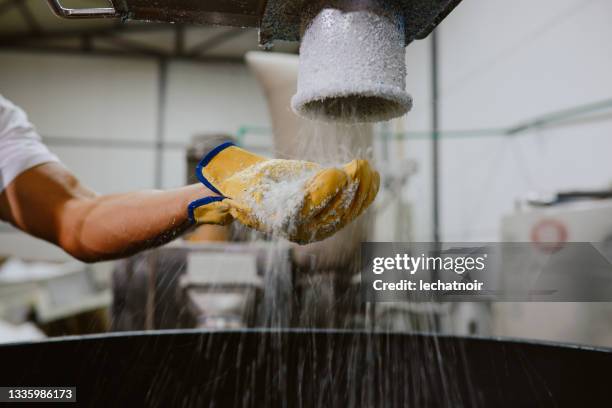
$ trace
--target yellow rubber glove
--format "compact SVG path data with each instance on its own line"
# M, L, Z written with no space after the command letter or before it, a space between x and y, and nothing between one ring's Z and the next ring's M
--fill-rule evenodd
M316 163L293 160L267 159L249 152L230 143L226 143L212 150L198 165L196 173L201 182L222 197L207 197L191 203L189 210L191 219L199 223L226 224L235 219L252 228L284 237L295 242L304 243L318 241L330 236L359 216L373 201L379 189L379 176L366 160L355 160L340 168L324 168Z

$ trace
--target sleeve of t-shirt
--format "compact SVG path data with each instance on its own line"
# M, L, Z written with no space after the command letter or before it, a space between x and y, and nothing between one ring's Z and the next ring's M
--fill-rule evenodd
M28 120L27 116L24 111L0 95L0 193L21 173L35 166L49 162L59 162L59 159L49 151L47 147L43 144L40 136L36 131L34 127Z

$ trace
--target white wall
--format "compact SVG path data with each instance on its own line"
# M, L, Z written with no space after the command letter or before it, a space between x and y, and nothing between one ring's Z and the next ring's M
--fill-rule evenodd
M0 93L24 108L53 151L90 187L102 193L113 193L154 187L155 152L153 145L157 133L159 68L155 60L13 53L1 52L0 57ZM268 118L264 100L256 81L243 65L194 64L179 62L169 64L167 107L164 133L167 141L187 143L193 135L209 132L226 132L234 135L243 124L268 126ZM0 254L15 254L26 258L55 259L64 257L61 251L10 229L6 224L0 224ZM185 172L184 149L170 148L163 153L163 188L184 185ZM128 148L82 146L81 140L124 140L144 142L141 146Z
M42 55L0 53L0 93L24 108L40 133L49 140L50 148L91 187L103 193L125 191L135 187L148 188L153 187L152 158L152 149L123 150L111 148L100 149L82 148L77 139L74 145L53 145L54 138L152 141L155 135L155 119L157 115L157 67L155 63L142 60L109 59L60 55L56 56ZM130 166L138 162L142 166Z
M440 25L441 114L442 130L452 130L506 127L547 112L612 97L612 54L610 50L612 3L606 0L518 0L510 3L502 0L466 0ZM488 137L442 140L442 223L444 240L497 240L501 214L511 211L514 200L532 191L552 191L565 188L604 187L612 181L612 164L608 152L612 151L612 123L608 120L540 130L512 138ZM44 136L120 139L154 142L157 116L158 68L153 60L0 53L0 92L24 107ZM206 132L235 132L242 125L268 126L266 105L257 83L244 66L172 63L169 68L168 113L164 131L167 140L184 142L196 134ZM97 149L52 145L53 150L89 185L103 193L153 187L154 149ZM430 40L415 41L407 50L408 75L407 87L414 98L414 109L403 120L406 131L430 130ZM411 139L403 143L407 157L419 160L419 174L412 179L407 195L414 205L415 240L431 240L431 141ZM170 149L164 153L163 187L181 185L185 172L182 149ZM5 247L12 236L0 239L0 254ZM35 252L13 240L11 245L22 247L30 254Z
M509 2L502 0L466 0L440 25L441 117L443 131L507 127L548 112L612 98L612 23L612 2L605 0L520 0ZM602 120L532 131L515 137L480 137L443 140L441 144L442 238L447 241L482 241L499 239L499 226L501 214L512 211L514 200L533 191L554 191L562 189L607 187L612 180L612 121L609 115ZM408 49L409 90L413 92L416 106L429 103L429 95L421 84L429 84L429 60L412 44ZM415 203L417 216L428 217L431 199L420 195L427 187L428 177L418 175L418 184L409 193ZM429 151L421 142L407 142L407 150L421 161L421 168L431 166ZM404 119L410 129L429 129L416 109ZM419 237L427 238L422 224ZM416 62L410 57L419 54Z
M191 138L199 134L210 132L226 133L234 135L241 126L269 126L267 105L258 83L245 66L223 64L207 65L178 62L171 65L169 71L169 86L167 102L167 117L165 129L166 141L188 143ZM175 151L169 154L168 159L164 164L164 188L183 185L185 176L185 164L182 153L180 157L170 157L178 153Z

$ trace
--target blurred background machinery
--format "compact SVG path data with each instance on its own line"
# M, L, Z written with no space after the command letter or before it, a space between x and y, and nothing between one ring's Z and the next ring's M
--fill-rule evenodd
M410 115L377 125L361 125L355 129L306 122L291 113L288 100L297 92L298 43L279 40L266 53L253 53L267 37L262 8L244 9L245 15L232 14L233 2L197 2L198 7L224 7L244 29L186 23L167 24L115 19L61 20L52 15L46 3L36 0L0 0L0 92L26 109L47 144L84 182L102 193L181 186L201 152L197 138L229 134L247 148L269 156L292 157L323 151L330 154L310 157L325 162L340 154L372 156L383 177L383 189L370 216L331 243L303 248L275 246L259 236L257 246L244 241L250 236L241 230L213 229L198 231L169 246L119 263L72 265L65 254L4 224L0 226L0 255L6 258L0 277L17 264L25 277L30 263L38 261L67 272L22 285L2 280L0 287L3 320L14 334L16 324L37 323L28 335L37 336L85 332L102 328L243 327L267 324L263 313L270 298L263 289L269 265L263 261L272 251L280 260L277 267L291 269L290 278L276 286L297 293L287 315L268 316L268 321L291 319L292 325L372 327L402 331L436 330L469 334L499 334L611 345L606 305L527 305L487 305L409 304L379 305L373 310L354 304L356 281L355 251L360 240L432 242L494 242L502 240L542 243L609 239L607 200L601 198L568 203L566 194L535 200L515 211L515 200L531 191L605 190L610 184L611 59L608 51L610 3L605 1L518 1L510 7L503 0L462 2L430 36L406 47L407 88L415 102ZM63 8L109 8L108 0L62 1ZM73 316L86 316L87 328L66 321L53 332L45 324ZM139 315L122 315L126 290L140 293L132 298ZM111 319L90 314L107 313L113 292ZM420 33L405 34L407 39L425 37L429 27ZM308 152L312 139L322 144ZM452 6L453 2L436 2L437 7ZM57 295L69 287L72 296ZM143 2L120 2L141 7ZM172 276L159 272L171 268ZM309 137L334 134L332 138Z
M26 262L16 258L7 258L0 263L0 336L2 342L35 339L39 339L49 336L59 336L66 332L89 333L103 332L109 329L109 323L105 310L111 305L111 291L95 279L90 268L75 261L54 263L42 262Z
M501 222L501 242L530 242L536 251L545 255L562 249L570 242L584 242L603 243L609 257L612 252L606 243L610 243L612 236L612 203L610 190L561 192L544 197L533 197L517 202L516 211L504 217ZM606 346L612 344L612 305L608 302L535 302L531 303L497 303L493 307L494 334L510 336L520 333L524 337ZM501 279L512 279L518 269L523 270L530 268L524 262L509 256L504 258ZM535 263L532 269L534 275L540 269Z

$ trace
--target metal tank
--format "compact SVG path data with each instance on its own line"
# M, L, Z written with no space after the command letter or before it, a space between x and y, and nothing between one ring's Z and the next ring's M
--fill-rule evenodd
M379 333L357 331L241 330L224 332L194 330L184 331L134 333L67 338L35 343L0 345L0 383L4 386L76 386L76 397L80 406L96 407L121 406L171 407L489 407L546 407L609 406L609 369L612 365L612 350L536 342L477 338Z

